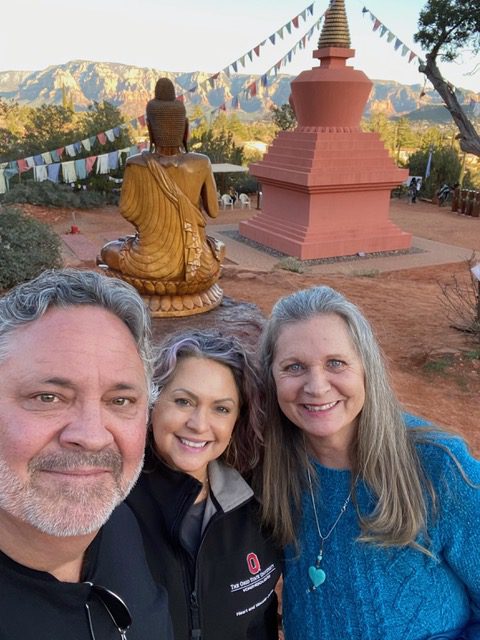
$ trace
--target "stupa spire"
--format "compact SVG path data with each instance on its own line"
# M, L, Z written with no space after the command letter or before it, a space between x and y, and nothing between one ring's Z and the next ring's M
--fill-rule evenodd
M324 23L320 36L318 44L318 49L330 47L343 48L350 49L350 38L349 29L345 7L345 0L331 0L330 5L326 12Z

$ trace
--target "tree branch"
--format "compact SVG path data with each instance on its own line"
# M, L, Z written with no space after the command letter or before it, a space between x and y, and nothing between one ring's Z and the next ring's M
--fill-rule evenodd
M436 64L436 56L438 52L438 48L434 47L433 51L426 55L426 62L420 64L419 69L421 73L425 74L443 100L447 109L450 113L459 130L459 141L461 149L465 152L480 156L480 137L465 113L449 83L446 82Z

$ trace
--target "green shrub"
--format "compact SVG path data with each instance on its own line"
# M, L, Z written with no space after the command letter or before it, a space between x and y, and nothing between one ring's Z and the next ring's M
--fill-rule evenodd
M255 193L259 188L259 184L255 178L247 173L244 174L235 174L234 173L235 177L232 176L231 183L239 193Z
M108 192L105 194L95 191L80 191L75 194L78 203L74 208L85 209L104 207L107 204L118 204L118 199L113 192Z
M432 198L440 187L445 183L451 185L456 183L460 180L461 168L461 162L458 154L454 148L447 146L441 147L434 147L432 152L431 171L429 177L423 181L422 186L421 193L428 198ZM408 164L410 175L421 176L425 175L430 149L420 149L409 157ZM471 183L470 177L465 174L463 185L464 188L469 188Z
M13 207L0 209L0 290L4 290L35 277L47 268L57 268L62 266L61 247L61 241L49 225L27 216Z
M66 185L58 185L49 181L41 182L25 181L12 187L4 196L2 200L2 204L20 204L27 203L36 205L57 206L63 206L68 207L73 206L73 193L70 187Z
M57 184L50 181L39 182L29 181L25 181L14 186L3 196L2 200L3 204L14 204L27 203L37 205L70 208L92 208L104 206L111 200L110 194L93 191L84 190L74 191L69 185L61 184Z

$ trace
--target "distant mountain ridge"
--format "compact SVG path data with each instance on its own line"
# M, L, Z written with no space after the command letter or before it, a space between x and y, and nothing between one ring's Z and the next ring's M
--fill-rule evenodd
M251 120L266 117L272 105L278 106L287 102L290 91L290 83L295 76L281 74L269 79L269 87L262 87L261 76L242 74L235 74L229 77L222 73L212 82L211 74L203 72L178 73L117 63L96 62L83 60L74 60L64 64L51 66L39 71L0 71L0 98L34 106L45 104L61 104L66 92L76 110L86 110L92 102L108 101L118 107L128 117L140 116L144 112L146 103L153 95L156 81L161 76L169 77L176 85L177 93L184 93L188 114L201 112L208 113L226 103L228 113L231 97L238 96L239 107L236 111L241 119ZM373 80L374 85L366 109L366 116L372 112L382 112L389 117L397 117L415 113L415 119L422 119L422 110L426 110L428 120L449 122L450 117L437 93L432 89L427 89L421 98L422 85L404 85L393 81ZM458 94L461 103L468 104L473 100L480 100L480 93L459 89ZM245 89L255 81L257 85L255 97L245 98Z

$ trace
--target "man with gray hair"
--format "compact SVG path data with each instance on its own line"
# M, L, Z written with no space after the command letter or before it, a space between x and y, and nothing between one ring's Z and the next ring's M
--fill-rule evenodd
M134 517L126 505L120 504L133 486L142 467L149 404L153 399L149 318L142 301L132 286L94 272L67 269L47 272L7 293L0 301L0 592L0 640L119 640L172 639L165 592L153 583L144 556L141 536Z

